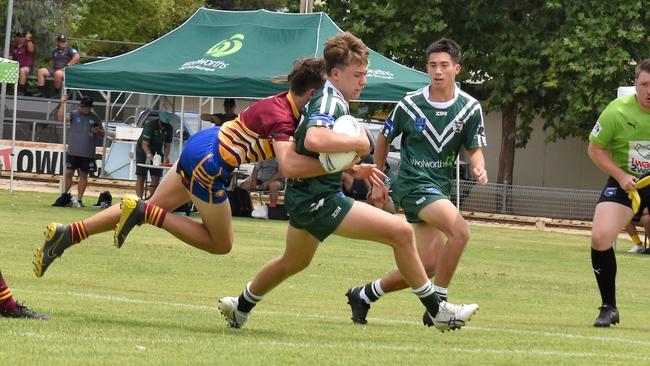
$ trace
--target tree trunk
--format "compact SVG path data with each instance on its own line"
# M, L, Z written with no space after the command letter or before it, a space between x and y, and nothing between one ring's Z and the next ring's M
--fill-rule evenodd
M517 103L516 100L501 107L502 115L502 132L501 147L499 159L499 166L497 179L497 183L501 184L497 194L495 203L496 211L505 214L513 214L512 207L512 187L516 140Z
M502 129L501 148L499 158L499 166L498 170L497 183L501 183L512 184L513 180L513 174L515 153L516 137L517 106L517 102L513 101L512 103L506 104L501 107L502 115Z

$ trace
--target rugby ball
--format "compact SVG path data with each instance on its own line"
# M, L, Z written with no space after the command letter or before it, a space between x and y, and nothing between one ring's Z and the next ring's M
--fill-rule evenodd
M319 159L322 167L329 173L335 173L340 171L347 167L355 158L357 154L354 150L350 152L330 153L319 153ZM361 132L361 127L357 119L350 115L343 115L335 120L332 130L337 133L344 134L353 137L358 137Z

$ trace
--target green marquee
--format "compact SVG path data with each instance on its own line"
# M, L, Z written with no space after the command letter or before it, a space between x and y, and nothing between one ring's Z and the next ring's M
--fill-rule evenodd
M269 12L264 10L239 12L213 10L201 8L181 26L158 39L131 52L108 59L71 67L65 69L65 87L76 89L135 92L151 94L245 98L263 98L286 89L286 85L273 83L273 78L288 73L294 60L300 57L322 56L322 49L326 39L342 31L325 13L294 14ZM420 88L429 82L426 74L399 64L371 50L367 85L359 99L365 101L398 101L406 92Z

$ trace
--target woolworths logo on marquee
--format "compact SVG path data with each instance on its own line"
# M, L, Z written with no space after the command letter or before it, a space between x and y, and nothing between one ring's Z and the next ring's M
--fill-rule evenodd
M369 78L376 78L392 80L395 76L392 72L379 69L372 69L370 59L368 62L368 71L366 77Z
M243 46L243 41L245 37L243 34L235 34L228 39L225 39L219 42L207 50L203 58L196 60L186 62L181 65L178 70L194 69L212 72L218 69L225 69L230 65L222 60L216 60L218 59L238 52Z

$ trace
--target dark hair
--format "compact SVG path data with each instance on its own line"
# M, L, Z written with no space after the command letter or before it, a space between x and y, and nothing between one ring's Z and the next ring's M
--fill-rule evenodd
M290 85L290 90L297 95L300 96L304 95L309 89L318 89L322 87L324 83L324 63L323 59L317 58L302 58L295 61L292 70L288 76L288 81Z
M89 96L85 96L81 98L80 102L80 106L85 107L91 107L93 106L93 102L92 98L88 97Z
M336 35L328 39L325 44L323 53L326 67L326 72L329 76L333 67L345 66L349 65L353 62L356 61L364 65L368 65L368 60L369 50L362 40L348 32L344 32Z
M226 98L225 100L224 98L223 106L226 108L233 108L236 106L235 99L230 98Z
M650 59L646 59L638 63L635 69L635 81L636 81L641 73L642 72L650 73Z
M437 53L441 52L448 53L451 57L454 63L459 64L462 57L461 47L454 41L450 39L442 38L429 45L426 51L426 59L428 60L431 53Z

